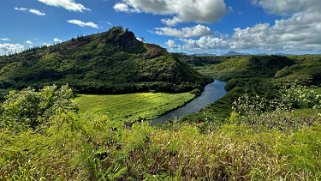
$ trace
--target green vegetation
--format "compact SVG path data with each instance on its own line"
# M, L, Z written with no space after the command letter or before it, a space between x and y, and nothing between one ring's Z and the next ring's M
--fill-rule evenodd
M116 26L107 32L78 38L53 46L32 49L19 54L0 57L0 180L321 180L321 55L287 56L245 56L201 57L167 53L163 48L137 41L133 33ZM152 127L142 119L152 119L192 99L199 90L209 80L192 68L206 75L227 81L226 89L228 93L220 100L208 106L199 113L190 115L177 122L172 122ZM82 94L75 98L74 91L85 93L133 93L112 95ZM192 91L178 94L158 93L158 91L174 92ZM21 89L31 84L34 88L10 91L8 95L9 89ZM42 87L54 83L58 85Z
M308 86L308 89L319 90L321 69L321 57L320 55L284 56L234 56L212 57L205 57L198 59L198 57L191 57L180 55L174 55L180 60L189 64L204 74L220 79L226 80L227 82L226 88L229 92L222 99L204 109L198 114L193 114L182 120L193 122L219 120L219 122L224 122L230 115L232 111L231 107L232 103L245 94L252 96L258 95L270 99L274 99L279 89L286 84L297 82L296 83L304 86Z
M131 120L133 121L141 119L154 119L163 114L173 109L180 107L194 98L195 94L189 93L178 93L174 94L168 93L134 93L130 94L110 95L92 95L82 94L77 97L74 101L79 105L80 113L85 114L107 115L107 117L113 120Z
M220 63L215 64L210 66L205 66L201 69L199 69L202 73L210 75L223 80L229 80L233 78L253 78L274 77L277 71L287 66L290 66L294 64L294 61L286 57L278 56L235 56L228 58Z
M40 93L29 89L18 92L11 92L2 108L13 107L6 114L2 112L0 120L0 180L144 180L281 180L321 180L321 119L320 110L312 109L303 112L288 110L282 110L283 114L275 114L269 111L254 112L257 116L254 121L246 121L246 116L252 113L251 105L259 98L249 96L247 100L241 99L237 104L242 112L232 114L229 121L219 126L212 127L203 123L192 124L188 123L173 124L163 128L151 127L143 123L138 123L129 127L118 121L109 120L106 116L94 116L90 117L77 114L77 109L72 108L70 88L45 87ZM50 106L45 109L48 114L39 113L36 120L44 120L35 126L23 124L23 129L16 129L2 122L9 122L20 116L20 106L10 97L21 97L25 105L32 105L37 109L42 107L42 102L33 101L41 97L46 100L51 100L49 105L55 105L55 110ZM263 124L259 120L269 114L277 115L267 117L277 121L294 118L301 121L295 121L290 124ZM34 119L34 110L30 106L26 106L22 121L28 123L28 119ZM318 112L317 115L307 116L306 112ZM51 95L60 95L62 99L50 99L57 97ZM321 103L315 103L311 107L319 107ZM290 104L284 107L291 107L292 103L281 100ZM262 98L263 103L267 101Z
M179 61L160 46L149 44L145 44L137 40L133 33L120 27L115 27L106 32L87 36L81 36L54 46L35 48L29 50L18 54L0 57L0 89L21 89L30 86L37 88L41 88L47 85L63 85L68 84L78 92L85 93L97 93L101 94L112 93L146 92L152 90L167 92L179 92L190 91L196 88L201 89L209 80L187 65Z
M296 63L294 65L286 67L281 70L277 72L276 77L284 81L289 82L297 81L301 83L301 84L310 85L320 85L321 83L321 56L319 55L306 55L302 56L290 56L289 58L293 59Z

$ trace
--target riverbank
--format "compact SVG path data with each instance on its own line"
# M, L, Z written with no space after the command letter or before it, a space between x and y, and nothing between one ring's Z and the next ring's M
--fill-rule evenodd
M178 119L179 118L184 117L192 113L196 113L200 111L200 110L208 105L213 103L221 98L227 93L225 89L226 82L218 80L213 80L215 81L211 83L206 86L205 87L203 91L199 97L197 97L185 105L177 109L171 111L163 115L156 119L151 121L151 125L159 124L165 121Z

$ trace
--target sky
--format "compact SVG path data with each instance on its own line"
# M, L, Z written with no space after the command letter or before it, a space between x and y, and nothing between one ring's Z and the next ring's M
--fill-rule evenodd
M143 38L145 42L161 45L172 52L182 52L190 54L197 53L207 53L220 55L230 51L255 54L273 54L277 53L296 54L321 53L321 0L1 0L0 7L0 55L8 54L22 51L28 48L40 46L48 46L62 42L78 36L92 34L106 31L114 26L122 26L134 32L139 39Z

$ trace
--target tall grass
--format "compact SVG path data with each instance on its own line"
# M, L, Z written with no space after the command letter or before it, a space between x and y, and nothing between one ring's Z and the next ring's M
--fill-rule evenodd
M31 130L19 133L2 130L0 134L0 180L37 180L41 179L54 180L96 180L100 179L113 180L160 180L167 179L190 180L273 180L321 180L321 125L305 126L297 131L289 132L283 132L278 129L263 129L257 130L247 125L225 124L220 128L206 134L200 133L197 125L178 124L172 129L153 128L145 124L138 124L129 129L125 128L121 123L111 121L103 117L83 118L73 114L64 113L51 119L51 127L35 131Z

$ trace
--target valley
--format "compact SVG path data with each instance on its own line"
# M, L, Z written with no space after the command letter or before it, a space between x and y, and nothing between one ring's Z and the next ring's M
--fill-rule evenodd
M0 57L0 149L0 180L161 180L321 180L321 144L321 55L282 56L278 55L250 55L202 56L170 53L158 45L147 44L137 40L133 33L120 27L115 27L106 32L75 38L52 46L35 48L16 54ZM158 119L160 124L152 123Z

